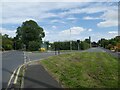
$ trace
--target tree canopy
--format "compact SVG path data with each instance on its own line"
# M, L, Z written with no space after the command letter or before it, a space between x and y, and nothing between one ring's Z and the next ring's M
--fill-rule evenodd
M35 21L31 20L27 21L26 21L22 23L22 25L17 28L17 33L16 31L17 36L16 34L16 39L22 41L22 43L26 45L26 49L30 48L31 44L29 47L30 42L33 42L33 40L35 44L35 42L39 43L39 48L40 46L40 45L42 42L42 38L46 36L45 35L43 28L38 25Z

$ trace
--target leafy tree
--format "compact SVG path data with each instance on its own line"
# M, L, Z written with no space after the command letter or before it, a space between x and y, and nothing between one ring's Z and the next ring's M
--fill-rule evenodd
M64 41L62 42L55 42L52 44L51 45L53 50L70 50L70 41ZM83 41L79 43L80 49L84 50L89 48L89 43L85 42L87 41ZM78 50L78 42L76 41L72 41L72 50Z
M26 45L26 49L28 49L28 46L30 50L30 48L31 44L29 47L29 45L31 41L33 41L39 43L39 46L37 47L40 47L40 45L42 42L42 38L45 37L45 34L42 27L39 26L35 21L31 20L23 22L21 26L17 28L17 32L15 33L17 33L16 37L17 39L22 41L22 43Z
M43 42L47 45L47 51L49 49L49 45L50 45L49 41L48 41Z
M90 40L89 39L85 39L85 42L89 44L90 42Z
M109 42L109 41L103 38L102 39L98 41L98 44L102 47L106 48L108 46Z
M10 37L6 34L2 36L2 48L6 49L4 50L9 50L13 49L13 42L12 38L8 38Z
M82 41L80 44L81 50L84 50L89 48L89 45L86 41Z
M13 47L16 51L17 50L23 49L23 45L22 40L18 39L15 37L13 39Z
M31 51L37 51L40 47L39 43L40 45L40 43L35 41L31 41L30 40L28 49Z
M102 39L98 41L99 46L109 49L114 49L116 51L120 51L119 42L120 44L120 36L116 36L115 38L112 38L108 40L103 38Z

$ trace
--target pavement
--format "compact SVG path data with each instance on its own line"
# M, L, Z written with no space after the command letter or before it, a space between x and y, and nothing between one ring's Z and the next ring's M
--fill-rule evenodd
M26 73L25 71L24 82L24 86L22 87L27 88L40 88L38 89L43 88L61 88L61 85L47 72L42 65L38 64L32 64L34 65L29 65L27 68Z
M22 88L61 88L61 85L47 72L42 65L38 64L39 63L34 64L35 61L36 63L36 60L44 59L49 57L50 56L54 56L55 54L54 50L53 52L45 52L41 53L37 52L30 53L32 52L25 52L27 57L31 60L29 61L33 61L32 64L28 64L26 68L27 68L24 75L24 79L22 80L24 80Z

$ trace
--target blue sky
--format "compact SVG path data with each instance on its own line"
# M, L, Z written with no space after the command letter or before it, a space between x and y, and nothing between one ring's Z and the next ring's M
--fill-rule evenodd
M107 39L115 37L117 34L118 36L118 9L117 2L71 2L3 2L2 5L2 25L1 30L2 28L2 34L8 33L7 34L12 37L14 37L15 36L16 28L22 24L22 22L26 21L27 20L35 20L39 25L40 26L44 28L46 35L46 37L42 40L47 40L51 42L55 41L74 40L81 39L79 40L84 40L84 39L89 37L90 36L92 37L92 41L96 41L100 39L101 38L105 38ZM71 31L71 37L70 34L70 29Z

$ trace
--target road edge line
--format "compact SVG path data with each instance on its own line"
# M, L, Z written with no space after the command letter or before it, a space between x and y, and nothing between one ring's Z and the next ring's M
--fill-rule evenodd
M19 67L17 71L15 79L13 83L16 84L17 82L17 81L19 75L20 69L21 69L23 65L19 66Z
M13 73L10 78L8 83L7 86L6 90L7 90L15 74L18 68L18 66L13 72Z
M16 84L17 82L20 71L21 68L26 65L30 63L37 62L35 61L44 60L42 59L38 59L40 60L36 60L27 62L26 63L19 66L17 72L15 79L13 83ZM23 87L22 84L20 88ZM44 57L44 59L45 59L45 58ZM22 80L23 82L23 79Z

